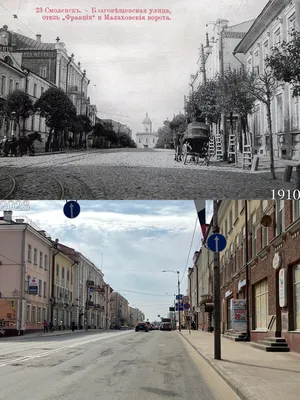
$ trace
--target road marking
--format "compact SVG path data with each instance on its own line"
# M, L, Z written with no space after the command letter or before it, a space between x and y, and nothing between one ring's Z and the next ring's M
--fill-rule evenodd
M0 363L0 367L3 367L9 365L13 363L17 363L29 361L33 359L38 358L45 357L51 354L52 354L72 348L77 347L97 341L103 339L126 335L127 334L135 332L133 331L127 331L129 332L125 332L114 334L110 334L106 336L102 336L98 338L94 339L87 340L83 342L78 343L62 347L45 352L25 357L7 361L5 363L1 364Z

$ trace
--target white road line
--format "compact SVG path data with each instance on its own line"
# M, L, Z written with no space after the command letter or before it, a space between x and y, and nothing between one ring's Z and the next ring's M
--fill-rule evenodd
M52 354L72 348L77 347L93 342L98 341L102 339L110 338L118 336L122 336L133 332L135 331L126 331L128 332L124 332L115 334L110 334L106 336L102 336L98 338L84 341L82 342L58 348L45 352L25 357L12 360L9 360L2 364L0 364L0 367L2 367L15 363L25 362L37 358L45 357L51 354Z

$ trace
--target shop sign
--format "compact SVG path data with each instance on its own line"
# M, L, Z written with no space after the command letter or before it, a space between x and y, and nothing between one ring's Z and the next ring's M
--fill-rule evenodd
M239 281L238 286L238 291L240 292L243 287L246 286L246 279Z
M230 290L225 293L225 298L227 298L231 296L232 294L232 290L231 292Z
M35 278L30 278L29 280L28 293L31 294L38 295L39 284L39 280Z
M276 269L280 268L282 260L281 254L279 253L275 253L273 260L273 268Z
M288 269L284 268L279 271L279 306L282 308L287 306L287 270Z
M236 331L240 331L242 332L246 331L247 327L247 309L246 300L244 299L233 299L232 304L232 329Z

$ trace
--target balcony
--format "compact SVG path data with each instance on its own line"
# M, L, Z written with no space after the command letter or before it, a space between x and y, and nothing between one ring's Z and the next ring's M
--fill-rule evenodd
M100 311L104 311L104 306L98 305L100 304L96 304L94 305L95 309L98 309Z
M88 287L94 287L95 286L95 282L91 280L87 280L86 283Z
M99 285L95 285L95 291L97 291L101 293L105 293L105 288L104 288Z

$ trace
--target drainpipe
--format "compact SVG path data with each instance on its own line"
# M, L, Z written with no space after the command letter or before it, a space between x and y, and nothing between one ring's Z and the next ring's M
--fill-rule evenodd
M52 258L52 278L51 282L52 290L52 296L53 300L51 306L51 316L50 320L53 324L54 327L53 315L54 317L54 298L56 297L55 294L55 258L58 253L59 253L59 249L56 253L53 253ZM57 244L56 242L52 248L53 249L57 249Z
M82 99L83 85L83 81L86 75L86 70L84 70L83 73L83 75L81 79L81 90L80 105L80 116L82 113Z
M18 335L19 337L21 334L21 328L23 316L23 309L22 304L24 288L24 279L25 249L25 233L27 229L27 225L26 224L25 228L22 233L22 244L21 255L20 276L20 291L18 303L17 321L17 325Z
M68 95L68 78L69 70L69 66L73 59L74 55L73 52L69 58L68 56L69 60L67 64L66 77L66 95Z
M198 308L199 300L199 275L198 266L199 265L195 264L196 268L196 289L197 287L196 294L196 305ZM199 315L197 311L196 313L196 318L197 328L196 328L198 331L198 323L199 323L198 319Z
M250 341L250 317L249 313L250 305L250 299L249 295L250 291L249 284L249 276L248 255L248 201L246 200L244 201L245 215L245 250L244 248L245 253L245 257L246 287L246 313L247 317L246 324L246 336L245 341Z

